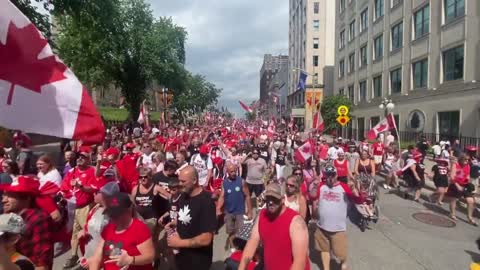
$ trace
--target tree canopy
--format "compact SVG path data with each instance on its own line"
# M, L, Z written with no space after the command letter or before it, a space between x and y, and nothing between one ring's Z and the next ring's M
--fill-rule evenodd
M332 131L338 129L339 125L336 120L338 116L337 110L339 106L343 105L347 106L350 110L349 117L351 117L352 104L348 97L341 95L330 96L324 97L321 107L321 111L324 122L324 133L328 133Z
M164 17L155 18L149 5L142 0L34 0L45 4L52 16L54 27L52 33L56 48L63 61L72 68L77 76L88 88L116 86L125 98L132 119L136 119L141 103L146 96L147 89L153 89L155 84L174 90L174 101L173 106L178 112L195 106L201 111L211 104L215 104L221 92L215 85L207 81L204 76L191 74L184 66L186 61L185 46L188 31L174 23L172 19ZM39 27L44 25L45 30L41 29L44 33L50 33L50 23L47 16L41 14L30 5L32 1L24 0L22 1L13 1Z

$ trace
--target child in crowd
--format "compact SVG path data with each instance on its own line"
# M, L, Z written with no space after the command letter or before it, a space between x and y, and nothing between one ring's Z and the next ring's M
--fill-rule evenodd
M244 224L243 227L237 234L233 240L233 244L236 250L225 260L225 270L234 270L238 269L243 253L243 251L250 236L254 224L254 220ZM247 270L252 270L263 269L259 263L260 259L259 253L258 251L255 257L247 266Z

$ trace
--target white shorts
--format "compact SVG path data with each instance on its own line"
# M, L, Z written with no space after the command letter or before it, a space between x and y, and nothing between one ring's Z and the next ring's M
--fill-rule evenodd
M375 164L380 164L382 161L382 156L374 155L373 158L374 156L374 160Z

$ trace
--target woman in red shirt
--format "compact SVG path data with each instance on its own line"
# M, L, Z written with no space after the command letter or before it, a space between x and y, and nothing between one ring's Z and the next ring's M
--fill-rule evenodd
M119 192L109 197L106 201L106 208L104 212L109 217L111 222L104 228L101 234L102 239L100 241L94 255L90 258L80 262L83 267L88 267L89 270L98 270L102 268L105 270L118 270L128 268L130 270L153 270L154 252L154 248L152 238L149 229L143 222L138 219L133 217L134 215L133 205L128 194Z
M473 192L475 189L474 185L470 183L470 171L469 160L465 154L461 154L458 159L458 162L452 164L451 169L451 182L448 188L447 196L452 198L450 205L450 216L453 220L457 220L456 215L456 204L459 198L464 197L467 203L467 214L469 223L474 226L478 226L477 222L473 219L473 214L475 207L475 201L473 196Z
M338 157L333 163L337 171L337 177L339 181L344 183L347 184L349 183L348 179L353 179L353 176L349 168L350 168L348 161L345 158L345 153L343 152L338 152Z

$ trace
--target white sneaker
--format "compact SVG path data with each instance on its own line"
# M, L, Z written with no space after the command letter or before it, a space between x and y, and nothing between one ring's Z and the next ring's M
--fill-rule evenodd
M387 186L387 189L390 190L393 188L391 186Z
M383 188L386 190L390 189L389 188L389 186L387 184L383 184Z

